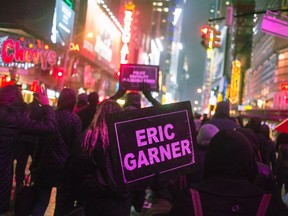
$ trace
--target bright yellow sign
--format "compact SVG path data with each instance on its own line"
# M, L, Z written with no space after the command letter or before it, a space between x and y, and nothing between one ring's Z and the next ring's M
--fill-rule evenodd
M241 62L238 60L234 60L236 61L232 61L232 69L230 91L230 95L229 99L232 104L234 104L238 102L239 100L240 83L241 75Z

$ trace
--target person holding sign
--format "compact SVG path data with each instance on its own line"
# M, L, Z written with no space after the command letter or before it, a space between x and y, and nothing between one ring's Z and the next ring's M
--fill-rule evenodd
M114 215L129 216L131 207L129 193L124 189L119 189L116 184L114 178L111 161L111 153L107 127L105 115L109 113L116 113L122 110L120 106L115 100L106 100L100 104L90 125L76 144L74 152L66 164L67 175L70 180L70 185L64 185L64 187L69 186L74 193L75 199L80 203L85 203L84 207L86 216L107 215L113 216ZM65 215L68 213L63 211L61 215Z

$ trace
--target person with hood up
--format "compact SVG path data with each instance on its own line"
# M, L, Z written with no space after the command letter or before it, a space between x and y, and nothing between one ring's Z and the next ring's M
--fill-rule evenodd
M229 112L230 110L228 101L222 101L217 103L215 113L213 116L211 120L206 122L207 123L215 125L219 130L228 129L232 129L241 127L237 124L237 122L236 121L231 118L230 119L230 114Z
M250 142L243 134L233 130L221 130L212 138L206 155L204 167L204 181L196 187L192 188L187 188L179 193L170 212L170 215L179 215L183 216L200 215L228 215L275 215L282 216L287 215L287 210L283 204L274 194L266 193L255 185L254 183L258 173L254 153Z

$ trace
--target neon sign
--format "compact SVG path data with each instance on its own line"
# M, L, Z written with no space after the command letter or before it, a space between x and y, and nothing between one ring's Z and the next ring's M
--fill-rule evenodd
M21 45L21 41L19 40L14 40L10 38L9 38L2 43L1 53L2 61L7 64L9 64L13 62L23 63L27 63L40 64L41 62L41 70L45 70L49 69L48 63L50 67L55 65L57 61L57 55L55 51L50 50L23 48Z
M75 43L70 43L70 50L73 51L78 51L79 53L80 49L79 44Z
M130 42L131 38L131 26L133 18L132 17L133 14L132 11L128 10L125 11L124 22L124 32L122 36L122 40L123 44L122 48L120 52L121 54L121 58L120 63L128 63L126 57L129 53L129 49L128 44Z

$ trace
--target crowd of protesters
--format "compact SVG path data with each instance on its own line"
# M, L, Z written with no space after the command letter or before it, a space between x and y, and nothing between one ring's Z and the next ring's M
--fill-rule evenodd
M5 215L11 208L10 199L13 177L13 161L16 160L16 195L23 185L25 168L29 154L32 158L30 169L36 192L36 200L30 215L35 216L40 216L44 215L49 203L53 186L57 189L55 210L54 215L58 216L67 215L74 211L89 216L106 215L129 216L132 208L141 216L166 215L288 215L287 207L282 198L288 191L288 133L280 133L274 142L270 136L270 128L257 117L253 117L244 125L242 119L230 117L229 103L225 101L218 103L212 117L195 114L194 119L196 132L195 147L197 151L196 168L185 176L175 176L175 179L162 179L160 174L155 173L153 184L145 188L131 190L125 187L119 188L115 180L111 150L106 119L107 114L116 114L124 110L141 109L141 100L142 96L140 92L129 92L120 90L108 99L99 103L99 98L96 92L78 94L68 87L61 90L56 108L49 107L49 100L43 89L33 95L33 101L30 105L25 103L20 90L17 86L10 85L0 88L0 216ZM162 105L152 95L150 91L145 90L141 92L151 104L156 107ZM121 107L115 100L125 97L125 104Z

